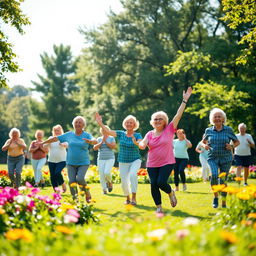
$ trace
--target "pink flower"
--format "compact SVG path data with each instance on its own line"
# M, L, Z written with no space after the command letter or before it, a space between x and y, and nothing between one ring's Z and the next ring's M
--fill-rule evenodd
M26 185L27 188L33 188L33 187L30 183L26 181L25 185Z
M78 222L78 218L74 216L67 214L64 216L64 223L74 223Z
M188 231L190 230L184 229L180 230L179 229L176 233L176 237L180 240L184 239L185 237L189 235L190 232Z
M69 209L67 212L68 215L71 215L77 218L81 217L80 216L80 215L77 210L73 209Z

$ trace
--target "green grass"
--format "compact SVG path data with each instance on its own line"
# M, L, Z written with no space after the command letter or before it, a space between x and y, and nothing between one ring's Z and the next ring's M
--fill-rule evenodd
M121 184L114 184L114 190L106 195L102 195L102 190L100 184L89 184L92 196L92 198L97 202L94 204L95 208L95 212L103 223L112 221L114 217L116 221L126 221L128 217L140 216L144 218L155 218L155 206L150 193L150 184L139 184L138 186L137 201L138 205L134 207L128 212L126 206L124 205L125 197L122 195ZM180 191L176 192L178 203L176 207L172 208L169 201L169 197L164 193L162 191L162 203L165 214L165 219L170 219L173 221L178 222L187 217L198 217L202 222L210 220L215 215L222 209L212 209L212 199L213 197L209 183L193 183L191 184L187 184L188 188L187 192ZM68 190L63 196L63 201L70 201L71 197ZM49 194L53 192L52 188L47 187L41 192L44 194ZM256 180L249 180L249 184L256 184ZM232 186L239 186L235 183L232 183Z

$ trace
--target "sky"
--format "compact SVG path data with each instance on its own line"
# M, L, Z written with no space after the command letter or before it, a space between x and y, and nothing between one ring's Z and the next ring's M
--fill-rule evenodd
M53 45L70 45L73 55L77 56L85 45L84 38L78 31L79 27L83 27L92 28L104 23L107 19L107 15L111 9L118 14L122 9L121 4L119 0L25 0L21 5L21 9L29 18L31 25L23 26L25 34L21 35L14 29L8 26L5 29L10 41L14 46L14 51L17 56L16 61L23 71L18 73L8 73L6 76L9 81L8 83L10 87L17 85L22 85L28 87L33 87L31 80L39 82L37 74L45 75L41 63L40 54L46 52L51 55L53 54Z

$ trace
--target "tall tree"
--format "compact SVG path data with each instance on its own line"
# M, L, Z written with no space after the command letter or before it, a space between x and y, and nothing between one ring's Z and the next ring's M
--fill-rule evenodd
M21 10L20 5L25 0L0 0L0 23L8 25L6 26L11 26L17 29L18 32L22 34L24 33L23 26L30 24L28 18L23 14ZM7 81L5 75L6 72L19 72L19 65L13 60L16 56L13 50L13 45L9 42L8 38L4 32L2 27L0 27L0 83L0 87L7 87Z
M35 86L34 90L42 94L42 103L34 101L31 102L31 108L33 115L31 119L31 128L36 129L43 129L49 133L53 125L61 124L65 130L70 126L73 118L79 113L78 108L78 103L75 98L74 93L78 91L78 87L76 85L76 80L71 78L74 74L76 67L75 61L72 55L70 46L63 46L62 44L59 46L53 45L54 55L50 56L44 52L41 56L42 64L47 76L38 75L40 82L32 81Z

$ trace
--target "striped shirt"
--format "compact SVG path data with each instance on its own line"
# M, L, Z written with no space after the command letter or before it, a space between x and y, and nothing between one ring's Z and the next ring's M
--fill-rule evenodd
M131 137L127 137L126 134L126 132L121 130L117 130L116 132L120 147L118 157L118 162L126 163L130 163L136 160L141 158L138 146L136 146L133 142ZM134 136L136 140L142 139L142 137L140 133L134 133Z
M109 148L106 143L105 144L104 142L98 150L98 160L106 160L113 159L115 158L113 149ZM115 142L115 140L113 136L108 136L106 140L107 142L107 143L111 143ZM99 143L102 141L103 137L98 137L97 140L98 144Z
M204 139L208 141L208 144L210 148L209 151L208 156L208 160L211 159L218 158L222 158L227 161L232 161L232 153L231 151L226 149L226 145L228 142L228 145L231 141L235 141L238 139L237 138L232 129L233 128L223 125L223 128L219 131L216 130L214 126L210 127L205 130Z

